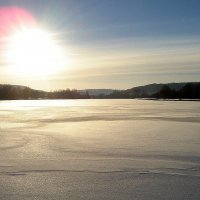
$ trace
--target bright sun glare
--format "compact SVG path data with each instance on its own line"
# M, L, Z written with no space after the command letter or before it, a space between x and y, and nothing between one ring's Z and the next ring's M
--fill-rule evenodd
M53 38L52 34L37 28L29 28L25 29L21 29L9 37L7 49L6 54L6 59L14 73L24 76L36 76L45 77L51 74L53 74L61 70L66 64L66 57L62 48L58 45L56 40Z

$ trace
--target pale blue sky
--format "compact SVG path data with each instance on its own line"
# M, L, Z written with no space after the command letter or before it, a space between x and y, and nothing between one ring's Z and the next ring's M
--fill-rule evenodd
M0 0L0 6L17 6L22 7L30 11L37 19L43 27L57 34L57 38L68 50L68 55L71 65L65 69L61 74L49 77L48 80L39 80L36 78L32 80L28 80L22 77L14 79L7 73L2 81L14 84L23 84L42 89L71 88L129 88L137 85L141 85L151 83L172 82L193 81L199 81L200 73L200 11L200 0L95 0L28 0Z

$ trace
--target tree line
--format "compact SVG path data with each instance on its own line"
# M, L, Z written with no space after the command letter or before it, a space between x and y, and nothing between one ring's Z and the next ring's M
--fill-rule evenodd
M95 98L99 98L118 99L141 98L145 98L162 99L200 99L200 83L195 83L197 84L191 83L186 83L182 88L178 90L172 89L167 85L164 85L159 91L155 93L150 95L143 91L142 89L138 88L134 88L134 92L130 90L116 90L112 93L108 95L100 95Z
M178 91L176 90L171 89L169 86L163 86L163 88L158 92L151 96L154 98L173 99L200 99L200 83L198 84L197 84L188 83L179 90Z
M0 90L0 100L17 100L36 99L84 99L89 98L89 97L88 93L80 94L77 90L73 89L73 90L68 89L64 90L60 90L49 92L37 90L32 89L28 87L19 86L5 85L1 85Z
M49 92L37 90L32 89L28 87L8 85L0 85L0 100L13 100L40 99L87 99L91 98L102 99L117 99L140 98L144 98L167 99L200 99L200 83L186 83L181 89L177 90L171 89L168 85L164 85L159 91L155 93L150 95L138 88L135 89L134 92L129 90L114 90L111 94L107 95L102 94L95 96L89 95L89 94L86 89L86 91L85 92L81 92L75 89L72 90L68 89L64 90L60 90Z

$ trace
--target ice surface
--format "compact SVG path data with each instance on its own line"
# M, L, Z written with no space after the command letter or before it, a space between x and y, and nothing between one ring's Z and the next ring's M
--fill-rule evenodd
M200 102L129 100L40 100L36 101L0 101L0 199L88 199L133 199L147 200L164 199L182 200L186 199L195 200L200 200Z

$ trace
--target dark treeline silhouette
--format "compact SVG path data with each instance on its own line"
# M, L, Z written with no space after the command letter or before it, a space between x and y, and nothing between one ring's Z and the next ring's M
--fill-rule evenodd
M42 99L87 99L91 98L100 99L116 99L143 98L166 99L200 99L200 83L186 83L181 86L183 87L178 87L178 89L174 89L170 87L170 84L163 85L159 84L155 84L144 86L134 88L126 90L113 90L113 92L109 94L90 95L88 91L82 92L74 89L72 90L68 89L64 90L60 90L49 92L39 90L35 90L28 87L21 86L7 85L0 85L0 100L11 100ZM144 89L148 87L152 89L153 85L153 90L149 93L149 89ZM157 91L155 93L155 86L159 86Z
M71 90L70 89L54 91L52 92L48 92L37 90L32 89L28 87L21 86L5 85L0 85L0 100L17 100L36 99L82 99L89 98L89 96L87 92L83 94L81 94L76 90L75 89Z
M65 90L60 90L52 92L48 92L46 97L49 99L86 99L90 98L89 94L87 92L85 93L81 93L77 90L73 89L74 90L67 89Z
M186 85L181 88L181 89L177 91L177 90L170 89L170 87L168 86L163 86L163 88L158 92L151 96L151 97L155 98L170 99L200 99L200 83L196 84L188 83Z
M20 86L5 85L1 85L0 88L0 99L3 100L9 100L26 99L35 99L44 98L46 96L46 92L37 90L34 90L28 87Z
M146 92L140 87L135 88L127 90L116 90L112 93L108 95L105 95L97 96L97 98L107 98L114 99L119 98L117 99L140 98L146 98L165 99L200 99L200 83L186 83L184 86L177 90L173 89L170 88L167 84L162 86L160 90L159 91L152 94L149 94Z

